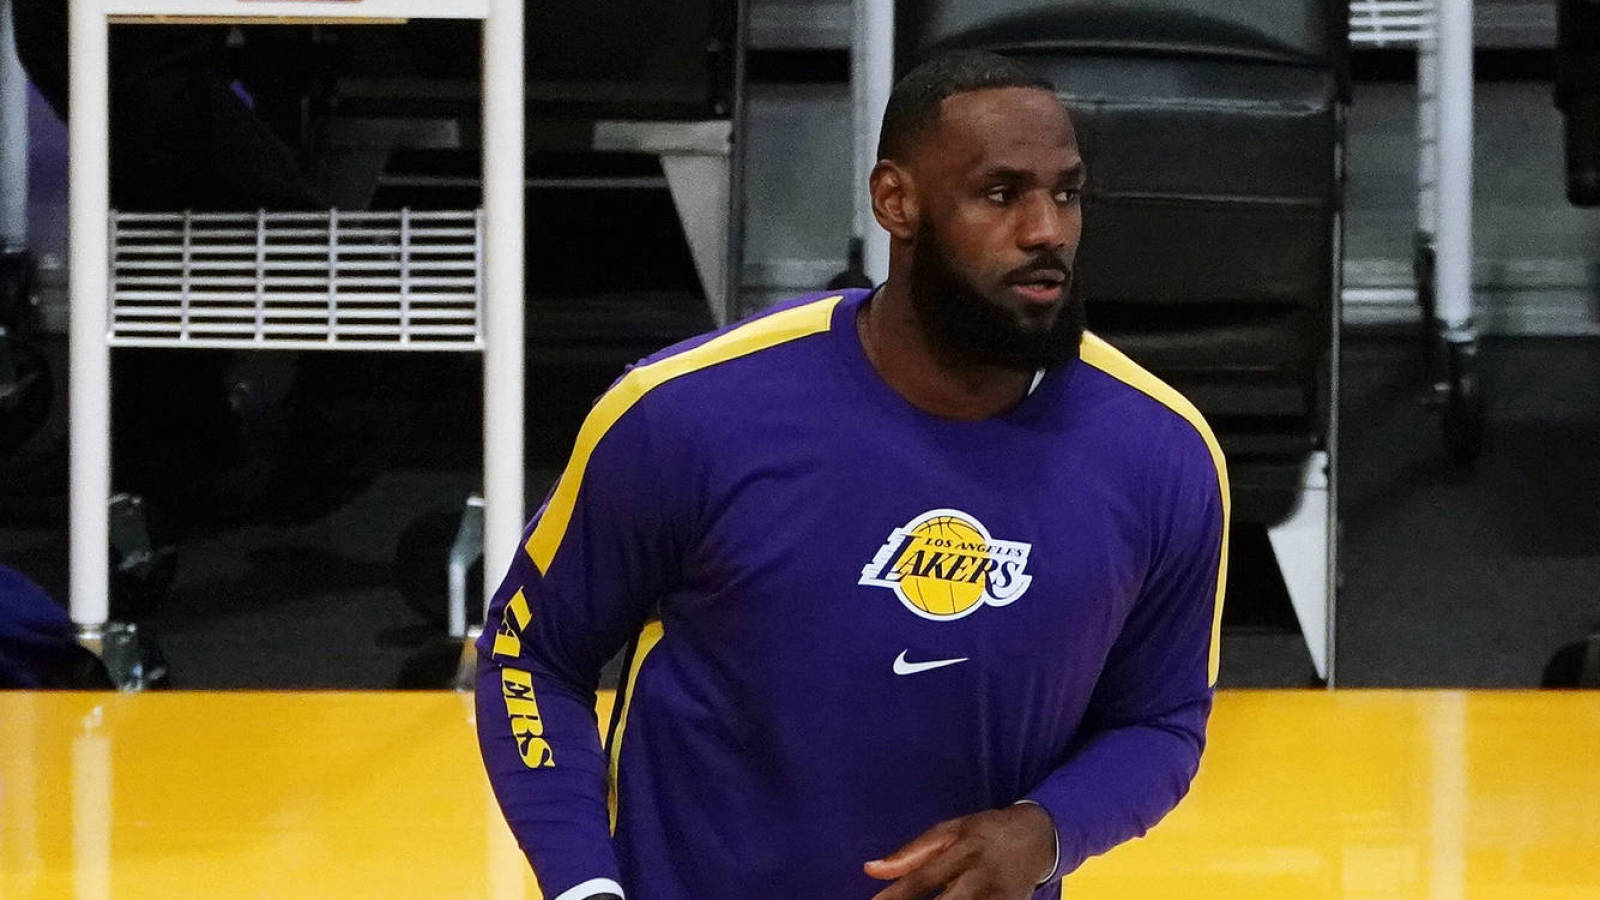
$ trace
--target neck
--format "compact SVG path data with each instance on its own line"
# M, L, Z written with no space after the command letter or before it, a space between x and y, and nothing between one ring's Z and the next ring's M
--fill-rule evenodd
M1027 395L1035 373L988 365L966 363L938 353L917 321L906 280L892 276L861 310L857 317L858 333L870 363L886 383L916 408L942 418L967 421L989 418L1012 408Z

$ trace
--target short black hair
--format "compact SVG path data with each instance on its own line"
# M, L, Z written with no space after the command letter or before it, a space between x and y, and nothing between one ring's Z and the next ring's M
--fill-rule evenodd
M942 102L951 96L974 91L1017 87L1038 89L1055 93L1055 86L1020 62L992 52L977 50L960 50L943 53L917 66L896 84L888 100L880 132L877 153L878 159L903 159L918 138L937 122Z

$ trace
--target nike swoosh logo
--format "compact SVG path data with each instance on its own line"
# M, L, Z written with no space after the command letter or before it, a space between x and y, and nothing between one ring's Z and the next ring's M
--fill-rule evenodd
M968 657L936 660L920 662L909 662L906 658L907 651L902 651L893 663L893 670L896 675L909 675L940 668L968 661Z

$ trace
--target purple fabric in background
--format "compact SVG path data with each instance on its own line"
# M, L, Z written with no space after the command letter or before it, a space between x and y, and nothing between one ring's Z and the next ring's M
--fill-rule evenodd
M54 672L65 668L75 649L74 630L66 611L25 575L0 564L0 688L38 688L51 686Z
M30 85L29 98L29 244L36 256L48 253L55 254L64 260L67 250L68 216L68 139L65 125L59 121L41 94Z
M67 319L66 273L69 223L68 190L68 138L66 128L37 89L30 84L28 114L29 144L28 246L38 266L38 289L42 307L41 326L47 331L64 333Z

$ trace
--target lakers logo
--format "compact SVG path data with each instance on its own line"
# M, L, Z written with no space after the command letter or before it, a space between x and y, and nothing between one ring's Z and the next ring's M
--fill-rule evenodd
M863 568L858 584L891 589L909 610L927 619L945 621L963 618L983 605L1004 606L1020 598L1032 581L1026 572L1031 544L994 539L976 518L956 509L935 509L919 516L903 527L895 529L868 565Z

